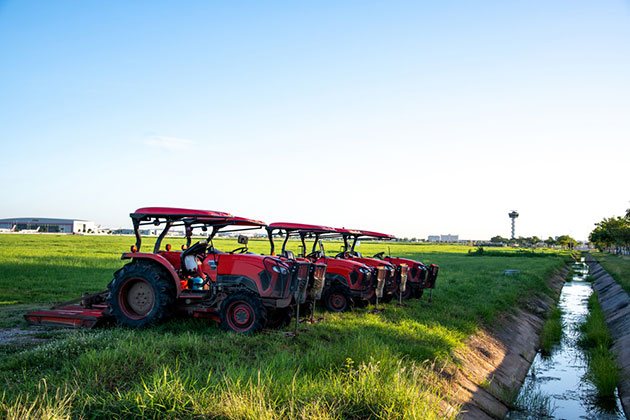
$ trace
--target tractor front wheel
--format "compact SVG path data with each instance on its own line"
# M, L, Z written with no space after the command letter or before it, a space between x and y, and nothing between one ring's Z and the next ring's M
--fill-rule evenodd
M250 293L244 292L237 292L230 295L221 303L220 318L220 327L224 330L247 334L251 334L260 330L266 325L266 311L259 298Z
M413 287L411 284L407 283L405 289L405 290L402 294L402 300L407 300L411 298L413 293L412 291L412 287Z
M266 327L273 329L280 329L290 325L293 311L293 307L288 307L286 308L276 309L269 312L268 314Z
M141 263L129 263L118 272L108 286L109 293L108 298L108 303L111 314L117 320L118 324L133 327L144 327L156 324L167 318L172 312L175 299L175 286L164 274L163 270L151 264Z
M351 309L352 300L347 291L343 287L339 286L333 286L325 292L322 300L326 309L332 312L343 312Z
M384 293L382 298L379 300L384 303L388 303L392 301L394 297L394 294L392 293Z

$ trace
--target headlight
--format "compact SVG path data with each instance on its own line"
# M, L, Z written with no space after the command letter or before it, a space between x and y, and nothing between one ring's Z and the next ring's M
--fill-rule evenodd
M276 266L275 264L272 268L272 270L283 275L286 275L288 272L289 271L285 268L281 266Z
M361 273L366 274L367 274L371 272L371 270L363 267L361 267L358 269Z

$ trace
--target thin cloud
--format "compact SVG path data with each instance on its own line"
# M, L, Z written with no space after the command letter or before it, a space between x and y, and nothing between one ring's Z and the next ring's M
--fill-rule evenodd
M144 140L144 144L151 147L164 150L171 151L184 151L191 150L195 143L194 141L187 139L179 138L175 137L157 136L152 136Z

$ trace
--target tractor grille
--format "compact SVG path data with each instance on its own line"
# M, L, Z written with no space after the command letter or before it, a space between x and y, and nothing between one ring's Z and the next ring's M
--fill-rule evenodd
M323 289L325 282L326 266L319 264L314 264L311 266L313 273L312 278L312 282L310 291L309 296L312 300L319 300L321 297Z
M362 285L363 287L361 288L366 289L367 289L372 286L372 273L371 271L369 272L364 274Z
M392 290L395 288L396 284L396 278L397 276L396 269L392 269L391 267L386 267L386 274L385 285L387 290Z
M436 264L431 264L429 267L426 284L426 288L434 288L438 274L439 270L439 266L435 265Z
M263 260L266 270L272 279L276 279L272 287L273 293L273 297L277 298L284 299L290 296L291 290L295 290L298 288L293 286L293 280L298 276L294 276L291 268L275 259L270 257L268 257Z
M405 292L408 276L408 266L403 264L399 266L399 272L400 270L399 277L399 289L401 293Z
M297 300L300 304L306 301L307 292L307 288L309 279L310 263L297 263L298 268L297 271L297 288L298 286Z
M381 298L383 297L383 292L388 274L388 270L384 267L379 267L377 268L376 269L376 297Z

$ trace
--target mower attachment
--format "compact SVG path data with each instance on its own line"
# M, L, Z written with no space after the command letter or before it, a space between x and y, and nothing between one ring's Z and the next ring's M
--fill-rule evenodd
M48 310L37 310L26 313L24 317L29 324L34 325L56 326L81 328L92 328L105 322L109 317L105 300L107 292L102 292L91 295L84 295L81 299L80 304L73 301L60 304Z

